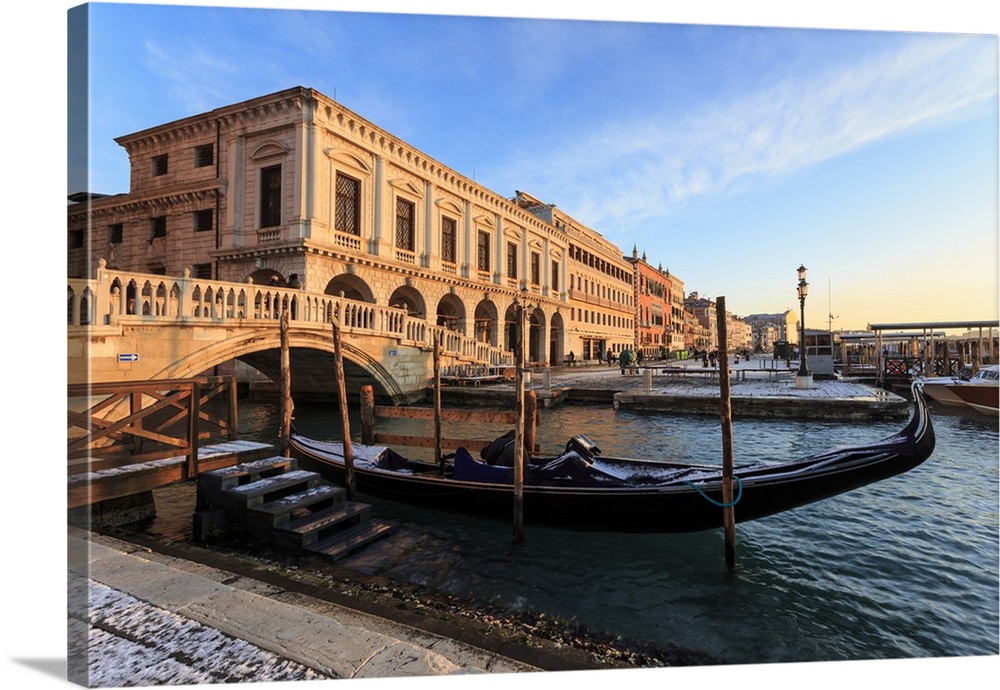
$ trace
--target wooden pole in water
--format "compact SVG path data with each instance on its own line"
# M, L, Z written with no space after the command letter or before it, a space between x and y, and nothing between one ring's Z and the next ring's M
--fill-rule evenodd
M513 523L513 539L515 543L523 541L523 490L524 462L525 384L524 377L525 371L523 330L524 312L523 303L516 303L515 353L516 371L515 401L516 405L514 472L513 503L514 510Z
M445 466L441 447L442 435L441 428L442 424L441 415L441 388L440 365L440 348L437 334L435 333L433 341L433 396L434 418L435 461L439 468L439 475L444 475Z
M722 433L723 465L722 500L724 504L723 513L726 565L732 571L735 567L735 547L736 539L733 500L733 445L729 367L728 360L727 327L726 319L725 296L720 296L716 302L717 324L719 341L720 383L720 413Z
M529 460L537 444L536 440L537 436L537 393L533 390L529 390L525 393L524 400L524 445L527 450Z
M342 428L346 497L349 501L355 500L356 490L353 461L353 451L351 439L349 416L346 389L346 380L344 370L341 343L341 334L337 323L333 320L332 325L334 347L335 373L341 424Z
M360 392L360 411L361 433L361 443L368 445L375 445L376 430L373 387L369 384L361 385Z
M286 308L281 314L280 321L280 392L281 418L279 434L279 453L285 457L290 457L290 438L293 403L291 395L290 353L288 329L289 331L289 314Z

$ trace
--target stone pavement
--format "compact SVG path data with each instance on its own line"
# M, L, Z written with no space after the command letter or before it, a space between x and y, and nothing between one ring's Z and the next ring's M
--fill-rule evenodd
M647 363L648 372L641 368L635 373L622 374L618 366L597 365L550 368L547 389L545 371L533 371L530 387L537 394L540 405L549 406L570 398L582 399L583 394L593 401L607 402L616 408L676 413L717 414L720 389L717 369L702 367L701 361ZM911 404L906 398L876 386L849 379L814 380L812 388L796 388L795 372L783 363L766 357L730 364L731 383L730 387L733 415L745 417L862 420L904 419L910 414ZM514 383L506 382L476 387L445 387L446 404L454 405L477 399L481 401L514 395ZM665 369L681 371L665 374Z
M86 686L101 687L342 678L384 678L535 671L539 669L463 643L300 594L283 591L276 586L162 554L106 536L72 528L68 536L69 570L69 680Z

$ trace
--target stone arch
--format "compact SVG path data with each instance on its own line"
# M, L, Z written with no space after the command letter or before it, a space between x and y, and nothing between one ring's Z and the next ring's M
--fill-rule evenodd
M254 285L268 285L278 287L287 287L287 281L281 273L273 269L265 268L254 270L249 277Z
M351 299L364 302L375 303L374 295L371 289L366 282L355 274L347 273L336 276L330 280L324 290L325 294L337 296L341 296Z
M518 304L512 302L505 311L503 328L504 338L503 348L510 352L515 352L517 331Z
M484 299L477 304L474 313L474 337L476 341L487 343L494 346L498 346L500 334L498 320L499 314L495 303L488 299Z
M426 319L426 307L424 299L420 292L410 285L402 285L394 290L389 299L388 303L390 307L405 309L411 318Z
M551 317L550 321L549 340L549 362L554 365L560 363L565 357L565 331L564 322L562 316L559 312L555 312Z
M460 333L464 335L466 332L466 313L465 306L461 299L456 295L448 293L439 300L436 311L436 324L450 331Z
M249 333L244 329L235 336L203 348L176 362L154 375L153 379L187 378L199 375L229 361L239 359L269 350L280 351L280 336L275 329L258 330L254 329ZM395 404L407 403L408 396L392 374L376 359L363 348L351 342L350 338L346 338L340 343L345 364L349 361L364 371L374 381L379 397L384 398ZM315 350L334 355L334 344L326 331L318 332L314 330L300 330L293 327L289 332L289 348Z
M546 316L543 310L539 306L529 310L526 328L527 326L526 343L526 360L530 362L543 362L547 360L546 344L544 340L546 321Z

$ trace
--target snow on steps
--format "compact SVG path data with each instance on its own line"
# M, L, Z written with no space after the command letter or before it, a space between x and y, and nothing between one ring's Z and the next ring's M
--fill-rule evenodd
M219 534L235 522L255 536L286 547L303 549L323 554L334 559L342 557L376 539L386 536L396 528L394 524L372 518L370 505L346 500L346 490L326 482L317 472L298 470L296 459L276 456L202 473L198 479L198 495L194 523L195 539L204 539Z

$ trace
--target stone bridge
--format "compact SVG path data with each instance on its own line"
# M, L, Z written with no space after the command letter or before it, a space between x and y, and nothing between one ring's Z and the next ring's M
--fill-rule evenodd
M180 277L110 270L102 259L93 279L68 279L68 383L134 381L183 378L216 371L240 360L277 382L280 372L280 315L289 310L289 341L293 395L330 395L334 393L333 322L341 327L343 356L349 391L365 383L372 384L379 400L400 404L422 398L432 376L434 341L440 343L441 365L501 366L513 364L513 353L409 314L406 309L293 288L192 278L189 271Z

